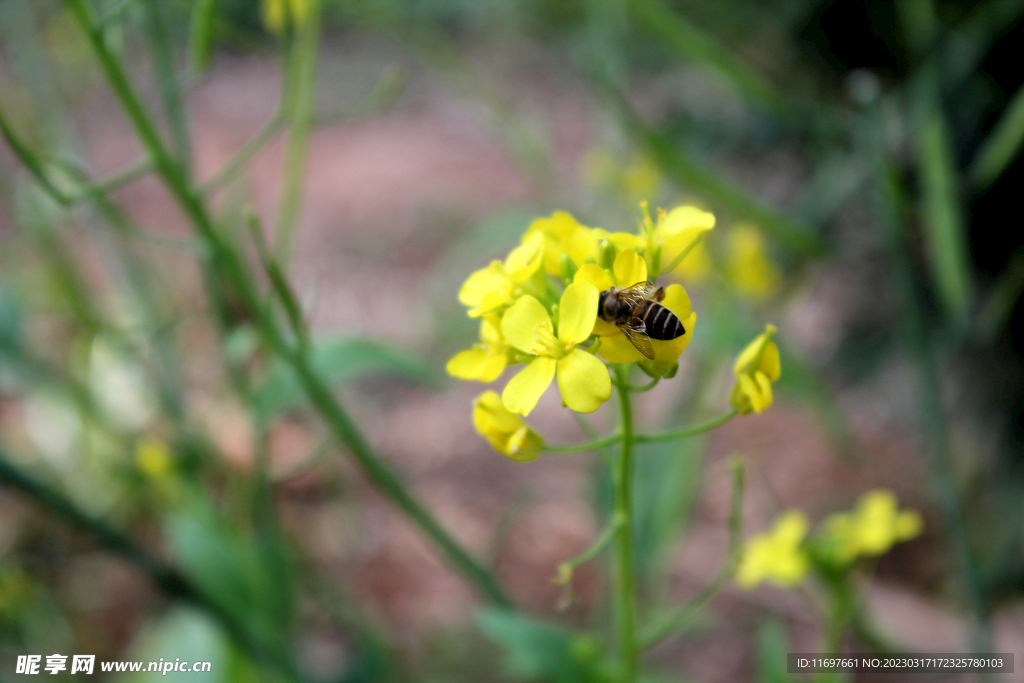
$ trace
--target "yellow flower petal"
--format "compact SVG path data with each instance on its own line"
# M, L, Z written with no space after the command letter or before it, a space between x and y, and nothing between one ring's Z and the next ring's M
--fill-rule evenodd
M505 312L501 322L501 330L504 337L512 346L525 352L535 354L541 352L542 347L537 340L537 333L539 329L545 330L553 334L553 327L549 314L542 304L532 296L523 295Z
M755 372L754 379L757 385L760 398L760 407L754 409L759 413L771 406L773 402L773 393L771 383L767 376L762 372Z
M486 296L496 291L503 290L511 291L511 284L505 276L501 274L497 268L499 262L493 262L490 266L474 271L463 284L458 294L459 301L464 305L470 307L479 306Z
M551 275L557 275L559 271L561 254L565 252L565 243L580 230L588 230L580 225L572 215L563 211L556 211L549 217L539 218L533 221L527 231L525 237L533 233L538 233L544 236L544 244L543 261L546 272Z
M557 381L564 402L572 410L582 413L589 413L594 411L610 398L611 392L611 382L607 367L592 355L580 349L576 349L569 355L557 361Z
M596 261L599 249L598 244L598 240L593 230L581 229L573 236L562 243L564 253L568 255L578 267L583 265L588 258Z
M574 278L574 283L584 282L588 282L595 286L599 293L615 286L615 283L610 275L606 271L595 264L584 264L579 267Z
M900 512L894 524L894 530L896 539L900 541L909 540L918 536L923 529L923 517L917 512L909 509L908 511Z
M490 361L490 355L484 349L472 348L458 353L450 359L446 365L446 371L454 377L466 380L479 380L484 373Z
M612 363L620 364L638 362L646 359L619 330L615 327L615 334L601 337L601 345L598 350L598 354L603 358Z
M528 365L509 381L502 394L502 400L504 405L509 411L523 415L528 415L536 405L540 397L550 384L555 374L556 362L553 358L545 357L538 357L531 361Z
M482 435L486 436L490 433L500 432L511 433L517 430L523 423L520 417L506 409L497 393L493 391L487 391L476 400L473 416L475 426Z
M478 397L474 405L473 421L477 431L487 439L496 450L517 461L531 460L537 457L544 445L544 439L529 427L525 421L505 408L499 396L492 390Z
M599 293L595 286L587 282L575 282L567 287L561 297L559 307L559 316L558 339L565 345L576 345L586 340L592 332L597 314L597 308Z
M506 259L505 267L511 277L515 282L522 283L529 279L542 266L544 247L544 236L539 233L528 233L523 239L522 244L511 251Z
M628 287L647 280L647 267L645 261L632 248L619 253L617 256L613 266L613 271L616 283L621 287Z
M771 340L766 346L761 362L760 369L771 381L777 381L781 375L781 368L780 353L777 345Z

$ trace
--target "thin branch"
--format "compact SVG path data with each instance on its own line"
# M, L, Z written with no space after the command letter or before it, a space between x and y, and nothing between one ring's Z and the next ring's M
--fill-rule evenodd
M742 545L742 512L744 493L744 469L743 462L737 458L731 463L732 477L732 497L729 520L729 540L728 553L725 561L710 583L688 602L673 612L654 623L640 638L642 647L647 649L657 644L687 624L702 611L707 605L725 586L734 574L741 555Z
M693 426L677 430L662 433L652 434L638 434L635 438L638 443L650 443L668 441L695 436L711 430L729 421L739 413L734 409L731 410L719 416Z

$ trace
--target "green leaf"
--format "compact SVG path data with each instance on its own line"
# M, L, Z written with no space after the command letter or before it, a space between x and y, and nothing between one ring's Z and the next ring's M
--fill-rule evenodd
M787 654L792 651L789 640L782 623L776 620L770 620L761 625L757 633L758 647L758 683L790 683L790 678L787 672Z
M440 381L438 372L432 367L404 352L370 340L354 339L324 339L315 341L310 349L311 365L316 373L325 383L334 386L372 375L390 375L421 384L436 386ZM304 394L300 384L291 369L280 360L276 360L263 384L258 390L254 400L255 408L260 419L268 420L281 413L298 407L304 403Z
M523 615L500 609L489 609L481 613L478 620L481 628L486 635L506 649L508 671L513 677L530 680L542 679L563 683L607 683L612 680L605 662L601 661L602 645L593 637L586 634L575 634L556 626L535 620Z
M290 577L282 568L281 557L287 553L283 546L271 548L265 537L260 544L220 518L205 494L195 491L185 501L165 522L166 535L182 569L199 585L206 595L230 613L267 647L279 646L286 642L285 633L293 611L293 594Z

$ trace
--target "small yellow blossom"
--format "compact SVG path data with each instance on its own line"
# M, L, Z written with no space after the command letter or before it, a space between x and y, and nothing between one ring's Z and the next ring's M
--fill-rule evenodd
M771 531L752 537L746 544L734 579L741 588L750 589L767 580L786 587L794 586L803 581L809 570L809 559L802 545L808 530L808 523L803 514L797 511L789 511L780 515Z
M757 301L767 299L777 290L781 278L778 270L766 254L765 243L762 233L753 226L739 223L728 232L726 275L739 294Z
M621 178L621 191L626 199L635 202L648 197L652 197L656 195L662 179L660 168L645 155L636 155L623 171Z
M773 402L772 382L778 380L781 374L781 367L779 349L772 339L777 329L772 325L767 325L766 331L749 344L738 357L734 368L737 380L730 396L730 403L740 414L759 413L771 406Z
M688 282L703 282L709 278L713 270L712 262L705 239L701 240L688 253L671 272L677 277Z
M528 461L536 458L545 444L543 438L533 430L529 426L522 418L506 409L497 393L489 390L477 398L474 404L473 421L477 431L489 441L494 449L515 461Z
M537 277L544 277L541 268L545 252L543 235L538 234L524 236L523 243L511 251L504 263L495 260L488 266L473 272L461 287L458 295L459 301L471 309L467 312L472 317L479 317L490 314L498 314L513 303L519 294L525 291L539 288L543 284L535 282Z
M524 369L509 381L502 394L504 406L516 414L528 415L557 374L558 385L565 405L577 412L593 412L611 396L611 383L607 367L593 355L577 347L592 333L597 312L599 293L591 283L582 282L569 285L562 294L558 309L557 335L550 314L537 299L529 295L522 296L502 317L501 331L512 346L533 357Z
M694 206L684 205L667 212L659 210L657 223L653 222L648 211L646 202L642 202L641 206L644 216L641 233L638 239L638 249L642 250L649 272L656 277L659 273L673 271L698 247L705 233L714 228L715 216Z
M841 564L850 563L859 556L878 556L889 550L895 543L911 539L919 535L923 527L923 522L919 513L912 510L899 511L896 497L890 490L876 489L863 494L852 512L833 514L826 519L822 543Z
M265 27L274 33L281 34L289 24L295 26L301 26L308 20L312 10L314 0L262 0L261 7L261 17Z
M590 228L582 225L569 213L562 211L556 211L550 217L535 219L524 234L524 241L538 234L543 235L544 253L544 267L547 274L557 276L561 275L561 260L563 255L567 256L577 268L588 262L596 262L599 256L601 241L605 240L621 249L635 246L637 237L628 233L610 233L600 228Z
M173 469L173 460L170 450L164 442L150 437L146 437L139 441L136 447L135 454L136 465L141 473L149 479L155 481L163 481L170 475Z
M611 273L594 264L585 264L577 271L574 282L589 282L600 292L614 286L625 287L648 280L647 265L634 249L628 249L617 254ZM664 301L660 302L679 318L687 333L673 340L651 340L655 353L655 361L675 361L687 347L692 339L696 316L692 309L689 297L681 285L673 284L666 288ZM645 361L643 355L635 348L618 327L597 317L592 332L600 336L601 342L598 353L611 363L628 363Z
M500 319L495 316L486 316L481 319L480 334L480 342L473 347L459 352L448 361L446 369L449 374L460 379L490 382L498 378L508 364L511 348L505 340L500 329Z

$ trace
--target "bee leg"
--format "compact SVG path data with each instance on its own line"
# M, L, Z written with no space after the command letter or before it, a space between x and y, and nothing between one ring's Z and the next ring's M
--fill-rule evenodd
M664 287L660 287L655 291L654 295L654 300L660 302L664 300L665 296L665 291Z

